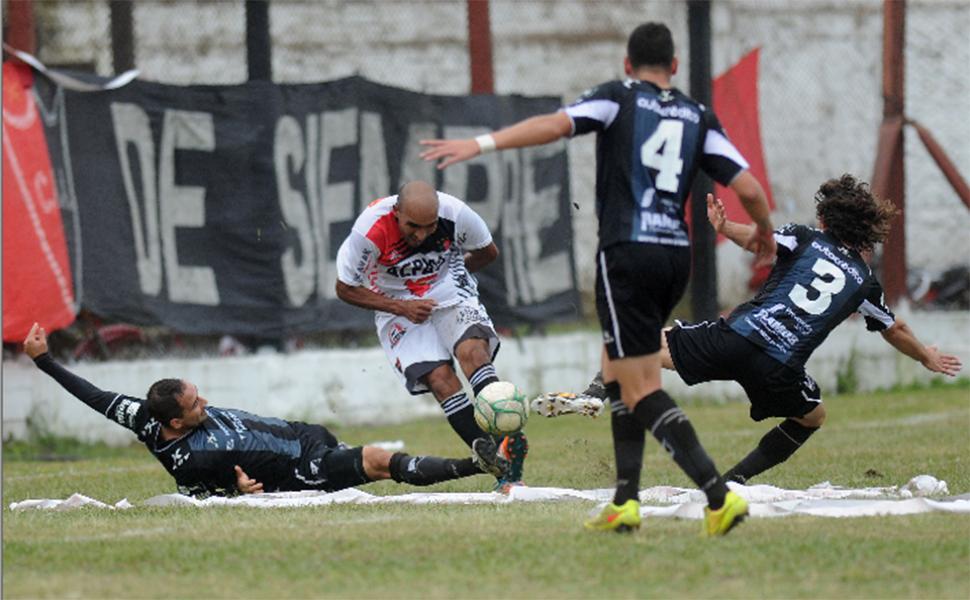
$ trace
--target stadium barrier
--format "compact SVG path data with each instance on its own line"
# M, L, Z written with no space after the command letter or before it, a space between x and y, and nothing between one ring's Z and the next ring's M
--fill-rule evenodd
M432 397L407 395L379 347L348 350L303 351L290 354L261 354L227 358L154 360L102 363L78 363L69 367L102 388L142 396L153 381L165 377L179 377L192 381L213 405L238 408L270 416L332 424L352 425L392 423L441 414ZM76 401L24 357L3 363L3 429L5 438L23 439L37 432L123 445L135 440L133 435ZM858 392L931 381L934 376L914 361L898 353L877 334L866 331L863 323L855 318L834 331L809 362L808 369L822 387L824 397L831 397L847 380ZM581 391L598 368L600 341L597 333L585 332L540 337L506 338L495 363L501 378L513 381L531 396L545 391ZM902 310L900 316L910 323L920 339L966 359L970 354L970 311L908 313ZM744 398L741 388L732 382L716 382L688 388L675 373L665 372L665 387L677 398L698 397L737 400ZM352 443L362 443L368 440L347 440Z

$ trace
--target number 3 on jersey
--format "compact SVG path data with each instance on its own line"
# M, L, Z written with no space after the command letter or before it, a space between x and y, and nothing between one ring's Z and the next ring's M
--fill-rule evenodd
M831 304L832 296L839 293L845 287L845 275L842 270L832 263L823 259L817 259L811 270L819 276L813 279L810 285L819 295L814 299L809 299L807 288L799 284L795 284L789 294L789 298L800 308L813 315L822 314ZM831 277L827 281L824 277Z
M642 165L659 171L654 183L655 189L676 194L679 188L679 180L683 167L683 160L681 156L681 150L684 125L682 121L674 120L661 120L657 128L651 136L642 144L640 153Z

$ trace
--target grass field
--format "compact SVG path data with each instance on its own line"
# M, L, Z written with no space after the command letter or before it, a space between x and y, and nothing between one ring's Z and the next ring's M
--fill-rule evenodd
M411 598L618 598L622 597L799 598L970 598L970 517L940 513L916 516L832 519L805 516L750 520L723 540L699 538L700 522L651 518L635 536L586 533L579 525L593 504L576 502L473 506L349 505L286 510L230 508L208 509L137 507L128 511L10 512L8 503L29 498L63 498L77 491L113 504L125 496L136 505L152 496L175 491L169 476L143 448L60 447L57 452L74 454L74 461L30 460L37 447L7 444L3 464L3 597L12 598L236 597L241 598L376 597ZM952 495L970 493L970 387L965 385L827 398L829 422L793 459L756 481L800 489L825 480L844 486L897 486L924 472L947 481ZM612 486L613 471L608 419L568 417L554 420L533 419L528 428L532 448L526 478L533 484L587 489ZM747 404L686 403L685 407L702 440L722 470L744 455L768 427L747 420ZM339 437L353 444L388 439L405 439L409 452L463 455L463 447L442 418L392 427L339 429ZM653 441L648 441L642 485L688 485L688 481ZM416 491L490 491L491 481L484 476L427 488L412 488L384 482L363 488L372 494L395 494Z

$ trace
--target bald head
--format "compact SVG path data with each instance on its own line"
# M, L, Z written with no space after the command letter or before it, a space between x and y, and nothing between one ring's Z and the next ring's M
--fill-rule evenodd
M439 202L436 190L429 184L423 181L411 181L402 186L398 194L397 209L397 220L406 241L411 247L416 247L437 228Z

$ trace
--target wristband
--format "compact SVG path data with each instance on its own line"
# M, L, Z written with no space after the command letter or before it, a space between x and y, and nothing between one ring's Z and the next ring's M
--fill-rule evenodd
M479 147L480 154L485 154L496 150L496 142L491 134L484 134L474 138Z

